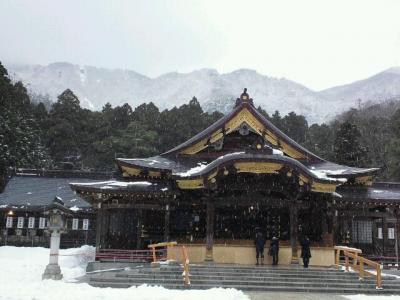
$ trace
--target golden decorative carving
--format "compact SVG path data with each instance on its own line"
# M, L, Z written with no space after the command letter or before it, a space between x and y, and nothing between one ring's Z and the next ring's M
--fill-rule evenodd
M326 193L332 193L336 191L336 188L337 184L327 183L323 183L313 182L311 186L311 191L315 192Z
M208 176L208 180L210 180L216 177L218 173L218 169L215 170L215 171Z
M309 181L309 179L305 176L303 174L299 174L299 181L304 183L308 183Z
M205 148L207 147L207 139L204 139L199 142L182 150L180 153L190 155L195 154L199 152Z
M280 144L282 148L282 151L290 157L297 159L307 159L307 156L301 153L295 149L293 147L282 141L280 141Z
M297 150L292 146L285 142L279 140L275 134L271 132L271 130L267 128L250 112L248 108L244 107L237 115L230 120L225 124L225 134L228 134L236 130L244 123L245 123L255 132L261 135L269 142L273 145L278 146L284 153L289 156L296 159L309 159L306 155ZM208 138L205 138L195 144L188 147L182 150L180 154L186 154L190 155L195 154L206 148L207 144ZM219 129L213 132L209 138L210 143L213 143L219 140L223 137L222 129Z
M138 176L140 175L141 170L139 169L125 166L121 166L123 176L125 177Z
M210 139L210 143L213 143L217 141L223 137L222 129L220 129L218 130L212 134Z
M251 173L260 174L265 173L269 174L276 173L283 167L283 165L279 163L263 162L236 162L234 165L235 169L236 168L238 173L244 172Z
M179 188L184 189L199 189L204 188L204 183L203 178L199 178L201 179L194 179L176 180L177 183Z
M355 178L355 182L356 184L360 184L368 186L371 186L373 182L373 176L369 175L370 176L365 176L357 177Z
M149 171L148 174L148 176L153 177L161 177L161 172L157 171Z

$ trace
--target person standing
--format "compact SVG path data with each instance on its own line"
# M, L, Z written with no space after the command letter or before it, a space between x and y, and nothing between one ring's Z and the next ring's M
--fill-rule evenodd
M273 265L277 265L279 260L279 239L275 237L273 237L271 241L271 242L269 250L269 255L272 256L273 263L271 264Z
M311 259L310 241L308 237L304 237L304 238L301 242L301 255L303 262L304 268L308 268L310 257Z
M256 231L255 239L256 253L256 265L259 265L259 258L261 258L261 265L265 264L264 263L264 255L265 239L263 234L257 226Z

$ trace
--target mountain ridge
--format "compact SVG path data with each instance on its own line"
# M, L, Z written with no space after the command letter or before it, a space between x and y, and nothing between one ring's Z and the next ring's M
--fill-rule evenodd
M65 62L56 62L46 66L38 65L14 64L6 65L10 76L14 81L21 80L32 94L43 95L48 94L52 102L56 101L58 95L67 88L71 89L80 99L83 107L99 110L108 102L115 106L127 103L134 107L144 102L154 102L161 110L182 105L195 96L206 111L218 110L225 113L231 109L235 100L244 87L248 87L251 97L255 100L255 105L259 105L269 113L279 110L283 115L292 111L306 116L307 120L311 123L315 122L320 123L329 121L336 115L358 104L359 100L377 103L400 95L400 67L392 67L365 79L319 91L315 91L301 84L286 78L279 78L261 74L255 70L243 68L227 73L219 73L216 69L204 68L185 73L171 72L152 78L128 69L110 69L91 66L81 66Z

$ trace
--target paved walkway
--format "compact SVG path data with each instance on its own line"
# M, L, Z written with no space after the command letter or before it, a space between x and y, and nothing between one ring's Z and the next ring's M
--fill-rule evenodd
M282 292L245 292L246 296L247 294L251 300L344 300L347 299L339 295L330 294L308 293L304 293L296 292L298 293Z

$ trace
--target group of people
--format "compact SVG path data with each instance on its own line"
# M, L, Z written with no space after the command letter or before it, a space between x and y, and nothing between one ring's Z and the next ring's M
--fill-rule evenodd
M265 244L266 240L262 232L257 227L255 236L256 256L256 265L264 265L264 252ZM304 237L301 242L301 257L303 261L304 268L308 268L310 259L311 258L310 241L308 237ZM268 255L272 257L272 265L277 265L279 260L279 240L277 237L273 237L271 241L270 246L268 251Z

